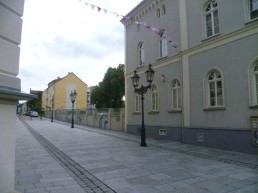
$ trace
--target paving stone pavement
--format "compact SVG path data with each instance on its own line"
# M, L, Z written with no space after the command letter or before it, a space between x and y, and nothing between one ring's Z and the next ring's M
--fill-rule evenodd
M240 153L194 146L167 141L147 139L147 147L139 147L140 137L121 132L117 132L77 125L72 129L69 125L55 121L52 123L47 119L41 120L37 118L29 119L25 117L25 125L17 119L16 154L16 189L23 193L73 193L96 192L139 193L213 193L224 192L239 193L243 192L258 193L258 156Z

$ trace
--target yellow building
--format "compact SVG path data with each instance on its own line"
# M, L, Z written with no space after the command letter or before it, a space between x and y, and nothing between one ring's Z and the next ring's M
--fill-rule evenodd
M87 84L86 84L72 72L69 72L68 75L62 78L58 78L52 81L48 84L48 88L44 91L43 90L42 99L42 108L43 108L47 111L52 109L53 108L54 110L61 109L72 109L72 104L70 99L70 95L75 89L77 93L77 97L74 104L74 108L77 109L86 110L87 108Z

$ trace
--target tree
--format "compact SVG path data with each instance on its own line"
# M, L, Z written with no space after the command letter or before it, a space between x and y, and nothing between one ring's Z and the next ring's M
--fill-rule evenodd
M124 103L123 98L125 94L125 87L124 68L124 64L118 64L120 65L116 68L111 68L110 66L105 74L103 81L99 83L99 85L94 87L91 94L91 98L92 104L96 104L96 108L120 108L124 107Z
M42 109L41 102L42 104L42 91L37 91L36 93L32 93L37 95L37 98L35 99L29 100L27 103L28 108L31 110L36 111L41 115L44 113Z

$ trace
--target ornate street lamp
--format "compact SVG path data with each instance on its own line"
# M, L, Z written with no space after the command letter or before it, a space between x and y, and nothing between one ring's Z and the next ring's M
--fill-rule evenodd
M146 147L145 127L144 120L144 94L146 94L147 90L151 88L151 84L153 80L155 71L151 68L151 64L149 64L148 67L147 71L145 72L146 76L146 79L148 83L148 85L146 86L140 85L142 86L138 88L139 82L140 77L137 74L136 70L134 71L134 75L131 77L132 83L134 87L136 93L137 93L141 96L142 110L142 117L141 134L141 141L140 146Z
M77 95L76 91L75 89L72 93L71 91L70 98L70 99L72 103L72 117L71 128L74 128L74 103L76 99Z
M52 107L51 118L51 122L53 122L53 118L54 104L54 95L52 98Z

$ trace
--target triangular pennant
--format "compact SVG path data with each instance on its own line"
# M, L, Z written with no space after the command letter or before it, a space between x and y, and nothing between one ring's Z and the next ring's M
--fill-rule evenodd
M94 10L95 6L96 5L90 4L92 10Z
M99 7L97 7L99 13L101 10L101 8Z
M85 2L85 6L88 6L89 3Z
M103 9L103 10L106 15L108 11L105 9Z

